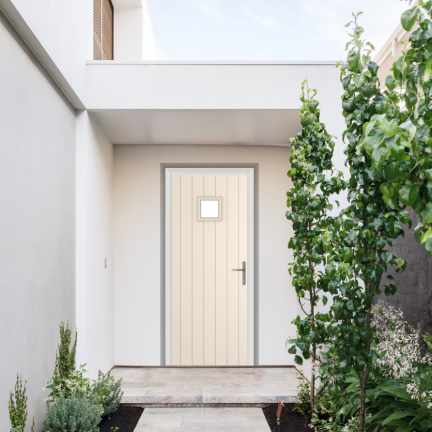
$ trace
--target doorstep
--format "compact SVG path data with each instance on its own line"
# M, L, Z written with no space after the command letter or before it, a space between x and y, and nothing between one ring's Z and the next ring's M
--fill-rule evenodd
M295 367L168 367L114 367L111 374L117 379L122 378L122 389L124 393L121 403L126 404L134 404L149 407L180 407L263 406L281 401L285 403L294 403L298 401L297 390L299 374Z

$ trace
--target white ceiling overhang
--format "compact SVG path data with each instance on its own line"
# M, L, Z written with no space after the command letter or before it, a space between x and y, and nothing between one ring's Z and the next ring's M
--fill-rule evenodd
M289 145L289 139L300 131L299 110L162 110L93 110L92 113L104 130L110 141L114 144L211 144L224 145L228 144L237 145Z
M332 62L309 62L305 63L283 62L179 62L155 61L151 62L88 62L87 71L87 107L100 124L113 144L184 144L289 145L289 139L300 131L299 110L302 81L307 77L312 88L317 88L325 104L334 105L334 89L340 87L339 73Z

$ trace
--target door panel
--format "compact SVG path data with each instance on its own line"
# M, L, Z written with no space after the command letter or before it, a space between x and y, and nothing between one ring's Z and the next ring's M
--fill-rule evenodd
M181 210L180 219L180 227L181 231L180 235L181 241L180 254L180 265L181 273L180 277L181 285L181 300L180 304L181 318L181 364L192 364L192 251L192 175L182 175L180 179L181 188L180 193L180 206Z
M208 222L201 222L204 226L204 365L215 365L216 351L215 340L216 342L216 310L215 306L216 290L216 224L221 222L206 221ZM204 175L204 196L216 196L216 175ZM193 197L197 200L198 197Z
M180 176L173 176L172 181L172 254L173 258L172 263L172 307L171 311L172 319L172 364L181 364L180 350L181 336L181 313L180 309L181 301L180 297L181 295L181 263L180 259L181 253L181 229L180 224L181 220L180 197L181 197Z
M222 201L222 221L220 222L215 222L216 230L216 321L216 365L227 365L227 346L228 330L227 319L228 315L227 290L228 268L227 259L227 224L222 222L227 221L227 207L226 203ZM221 196L223 201L227 194L227 175L216 175L216 196Z
M192 217L193 231L193 296L192 300L193 304L192 316L193 322L193 339L192 343L193 357L192 365L204 365L204 359L204 283L204 224L198 221L197 217ZM200 175L193 175L193 196L204 196L204 176ZM192 199L193 207L193 212L192 216L198 214L198 199Z
M247 285L242 284L242 272L231 270L241 268L243 260L247 263L247 175L194 175L172 174L172 222L171 227L172 233L171 282L172 292L171 313L172 365L247 365L248 320L247 311ZM198 221L198 197L221 197L221 207L222 221Z

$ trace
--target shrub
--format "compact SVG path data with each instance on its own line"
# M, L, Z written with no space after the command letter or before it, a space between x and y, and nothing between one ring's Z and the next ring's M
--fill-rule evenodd
M295 405L293 409L303 415L305 415L311 412L311 408L310 401L311 397L310 388L310 384L306 381L305 381L303 377L299 377L300 382L297 387L297 392L299 400Z
M98 380L94 382L92 389L92 393L95 399L97 399L101 405L103 410L102 416L106 416L115 411L118 407L121 401L121 398L123 394L121 390L121 379L116 381L113 376L109 373L105 376L99 369Z
M312 415L310 427L314 429L315 432L341 432L343 427L343 423L341 418L341 414L336 407L332 399L327 392L322 392L320 397L315 405L315 411Z
M378 341L377 349L381 354L377 362L381 375L394 380L400 380L404 383L404 387L413 399L419 400L423 398L426 404L432 405L432 392L429 392L432 372L432 354L428 348L425 349L423 340L421 336L420 328L415 329L404 320L402 311L395 308L380 300L372 307L373 317L372 325L375 327L377 342Z
M70 380L75 372L75 360L77 340L77 332L76 335L74 344L70 347L72 339L72 331L67 323L66 329L63 321L60 325L60 338L61 340L56 357L56 364L53 377L46 387L51 389L50 397L54 399L63 391L67 392L68 387L67 380Z
M44 421L44 432L99 432L98 425L101 422L103 409L91 398L80 398L73 396L67 397L62 393L53 401L47 400L47 420Z
M9 409L9 413L12 427L12 431L24 430L28 414L27 407L27 401L28 399L26 395L26 382L22 386L22 379L17 375L17 380L15 386L15 393L10 392Z
M46 387L51 389L50 398L51 396L53 401L58 395L62 393L66 397L73 395L73 396L78 397L87 397L91 394L92 390L92 385L90 379L85 377L84 375L87 371L84 369L85 365L81 365L79 369L71 371L68 377L64 379L58 379L58 375L54 375L48 383Z

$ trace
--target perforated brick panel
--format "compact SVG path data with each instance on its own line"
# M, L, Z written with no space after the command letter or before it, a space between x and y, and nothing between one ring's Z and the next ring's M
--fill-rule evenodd
M93 0L93 60L114 60L113 51L113 6L111 0Z

